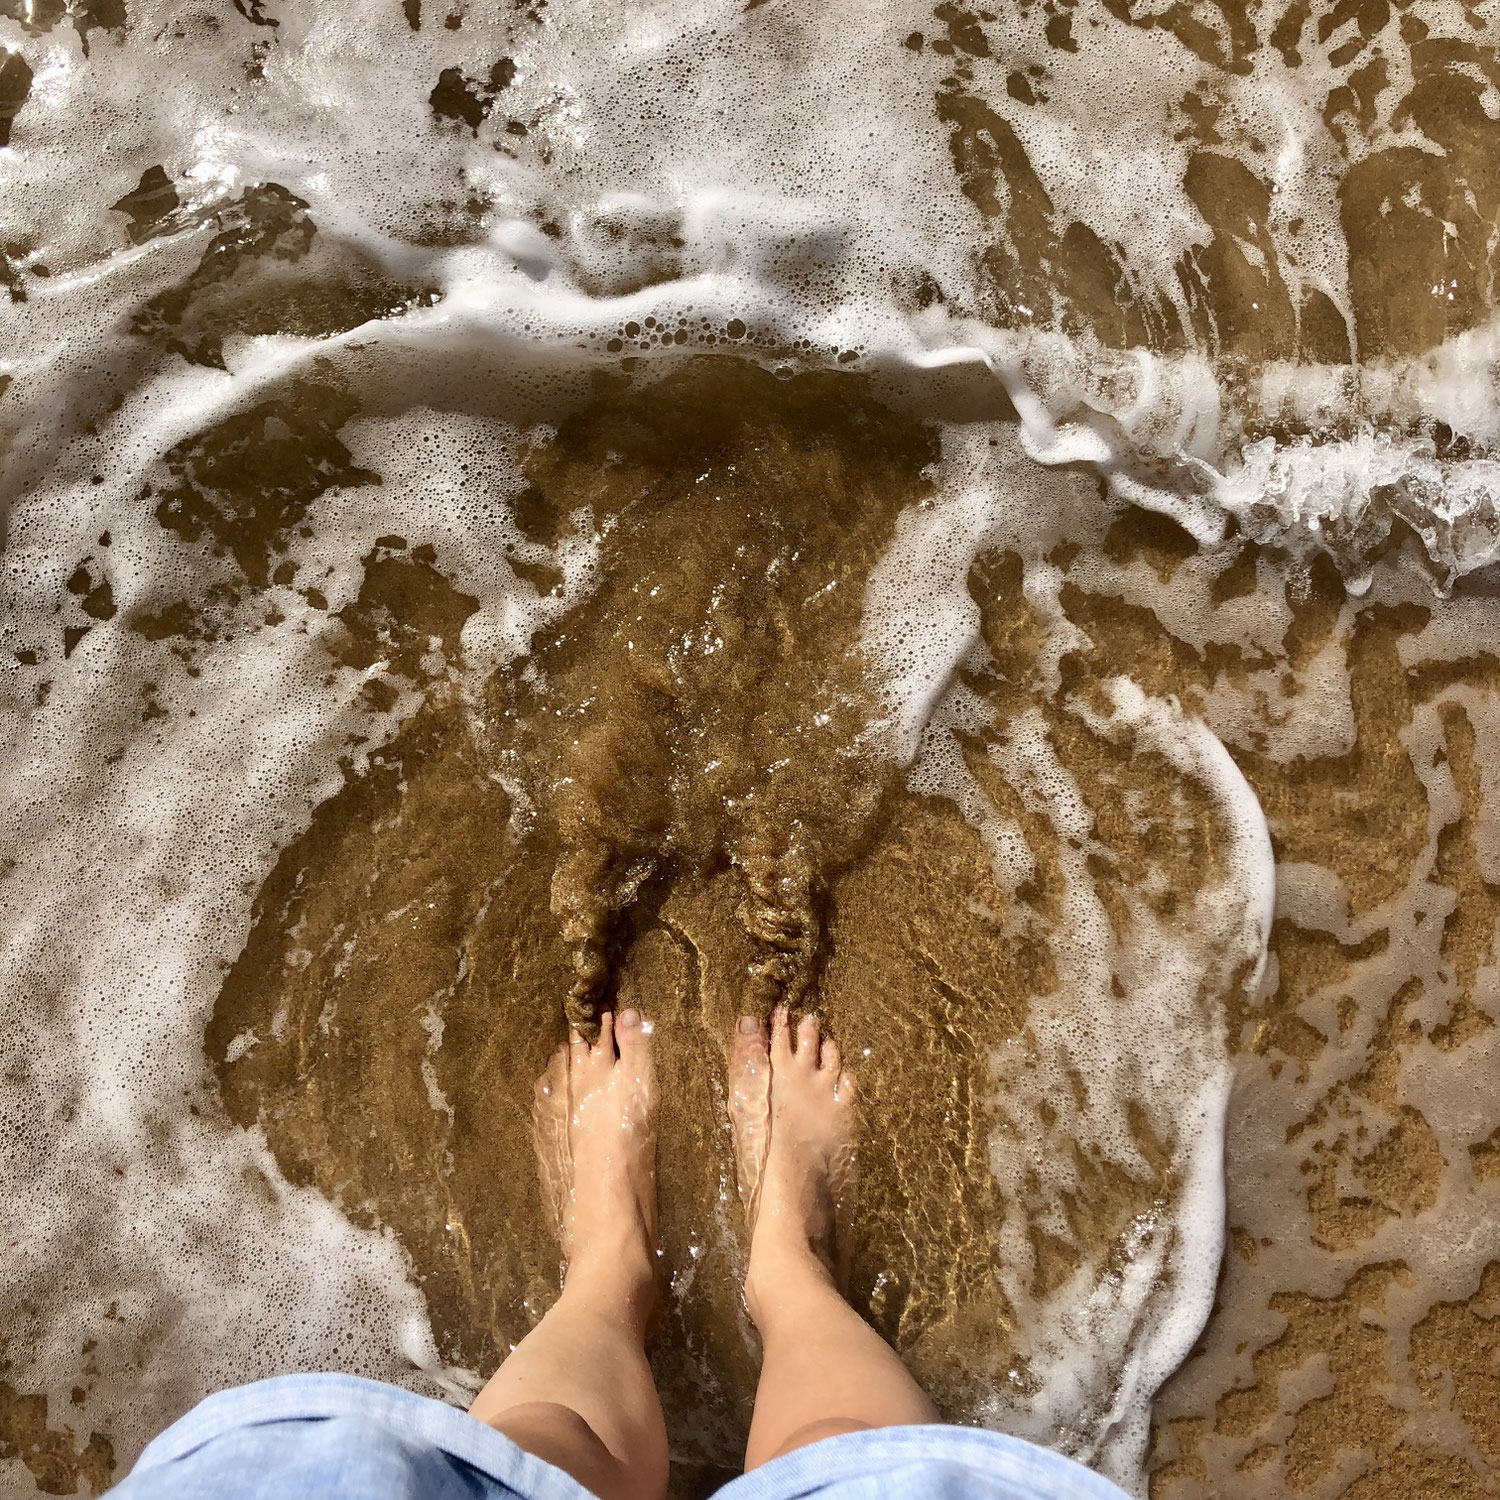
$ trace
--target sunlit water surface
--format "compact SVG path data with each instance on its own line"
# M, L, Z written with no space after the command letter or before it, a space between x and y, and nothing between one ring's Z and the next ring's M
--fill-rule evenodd
M865 1114L852 1295L950 1415L1046 1441L1155 1499L1500 1494L1500 1099L1494 935L1500 900L1496 294L1500 268L1500 7L1454 0L973 6L251 0L0 0L0 455L3 459L0 1192L0 1471L7 1494L99 1492L149 1438L211 1389L290 1369L347 1368L462 1403L558 1292L530 1148L529 1088L566 1024L630 1002L656 1019L662 1072L663 1315L653 1354L671 1425L675 1494L699 1495L737 1468L756 1369L722 1079L728 1027L741 1009L816 1008L860 1070Z

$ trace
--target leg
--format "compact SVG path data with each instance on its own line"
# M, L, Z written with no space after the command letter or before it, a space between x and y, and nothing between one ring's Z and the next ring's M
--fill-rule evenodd
M605 1013L598 1042L591 1047L575 1034L537 1085L537 1142L544 1192L551 1202L567 1265L563 1294L551 1310L507 1358L476 1399L470 1413L567 1473L605 1500L661 1500L666 1488L668 1463L665 1425L645 1353L646 1329L655 1304L654 1078L649 1028L633 1009L618 1018Z
M731 1103L741 1190L751 1228L751 1247L745 1292L748 1309L762 1337L764 1357L746 1456L746 1470L821 1438L878 1426L936 1422L939 1415L890 1347L849 1305L840 1291L839 1261L848 1239L838 1233L838 1221L852 1186L856 1132L853 1078L842 1070L836 1044L820 1038L816 1017L802 1019L794 1041L785 1008L777 1010L768 1047L764 1025L752 1017L741 1018L731 1056Z

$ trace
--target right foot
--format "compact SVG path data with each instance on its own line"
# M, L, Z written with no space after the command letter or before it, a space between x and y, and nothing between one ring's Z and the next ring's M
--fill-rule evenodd
M654 1273L656 1222L655 1156L656 1091L650 1026L635 1010L626 1010L617 1018L605 1011L598 1040L592 1046L574 1030L569 1045L557 1050L546 1073L537 1082L534 1115L535 1137L543 1194L569 1268L584 1261L650 1278Z
M810 1254L842 1283L844 1242L838 1227L852 1193L857 1137L854 1078L842 1069L837 1044L822 1037L816 1016L804 1016L793 1033L785 1006L775 1011L769 1039L763 1022L753 1017L741 1017L734 1036L729 1067L730 1103L740 1192L751 1237L746 1293L753 1306L757 1283L769 1284L786 1269L789 1260L805 1262Z

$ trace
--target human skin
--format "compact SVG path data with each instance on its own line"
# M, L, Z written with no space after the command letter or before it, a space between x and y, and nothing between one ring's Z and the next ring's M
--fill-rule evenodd
M556 1304L507 1358L473 1403L471 1413L537 1456L563 1469L604 1500L662 1500L669 1475L665 1426L645 1353L648 1325L656 1304L655 1085L650 1025L633 1009L604 1017L593 1045L575 1032L537 1083L535 1117L539 1167L567 1261L563 1292ZM936 1411L888 1345L850 1306L840 1290L840 1211L852 1186L856 1157L855 1081L812 1015L794 1028L781 1007L768 1030L757 1017L741 1017L732 1040L729 1084L738 1173L751 1239L744 1298L762 1342L763 1360L745 1459L746 1470L823 1438L874 1427L938 1421Z

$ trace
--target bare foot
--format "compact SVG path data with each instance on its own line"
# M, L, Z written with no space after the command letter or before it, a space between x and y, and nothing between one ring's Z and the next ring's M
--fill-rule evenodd
M655 1149L656 1093L650 1025L632 1008L616 1017L605 1011L598 1040L591 1047L575 1030L569 1045L558 1049L536 1087L534 1118L535 1139L543 1193L568 1267L587 1261L607 1261L619 1269L654 1275L656 1225Z
M730 1103L740 1190L752 1239L746 1293L754 1311L756 1283L783 1273L789 1257L800 1262L814 1256L842 1284L846 1279L847 1238L838 1228L852 1194L857 1136L854 1077L842 1070L837 1044L822 1037L816 1016L802 1017L794 1037L785 1006L774 1012L769 1044L763 1022L743 1016L735 1031L730 1060Z

